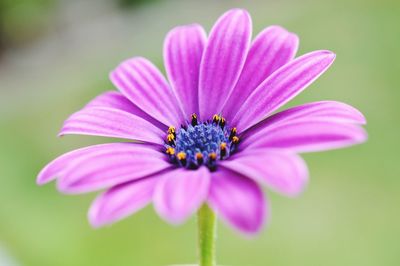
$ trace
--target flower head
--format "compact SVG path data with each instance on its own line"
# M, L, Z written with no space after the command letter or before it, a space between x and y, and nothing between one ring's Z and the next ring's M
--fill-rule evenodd
M313 102L273 114L279 108L301 92L328 68L336 56L330 51L314 51L294 59L298 46L298 37L279 26L272 26L265 29L251 42L252 25L250 16L245 10L233 9L222 15L214 25L208 37L202 27L196 24L174 28L167 35L164 45L164 59L168 82L152 63L141 57L131 58L121 63L110 75L111 80L118 90L105 92L87 104L84 108L70 116L65 122L59 135L74 134L93 135L129 139L135 142L101 144L78 149L60 156L46 166L39 174L37 181L41 185L57 178L57 187L61 192L74 194L105 190L93 203L89 212L89 221L95 227L112 223L132 214L153 201L157 214L171 223L182 223L205 202L226 221L234 227L245 233L254 233L260 230L269 212L266 196L261 189L263 185L286 196L297 196L304 188L308 180L307 166L297 153L319 151L348 146L366 141L366 134L361 126L366 121L361 113L352 107L343 103L332 101Z

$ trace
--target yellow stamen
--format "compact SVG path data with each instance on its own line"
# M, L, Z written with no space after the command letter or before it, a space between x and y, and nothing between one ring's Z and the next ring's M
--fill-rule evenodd
M226 156L227 152L227 144L224 142L223 141L220 145L220 158L221 160Z
M176 131L175 127L171 126L168 128L168 133L171 134L175 134L176 132Z
M228 145L224 142L223 141L220 145L220 149L223 150L225 150L227 146Z
M213 121L214 123L218 123L220 120L221 119L219 115L215 114L213 117Z
M196 126L198 123L197 116L194 112L191 116L191 124L192 126Z
M170 142L174 141L175 137L174 134L168 134L167 137L167 141Z
M169 147L166 149L166 153L170 155L174 155L175 153L175 149L171 147Z
M217 158L217 154L214 152L213 152L209 154L209 158L213 160L215 160Z
M229 137L229 140L232 141L233 137L236 136L237 130L235 127L231 129Z
M204 160L203 159L203 154L199 152L197 153L196 153L195 157L198 165L199 167L202 163L203 165Z
M223 129L226 123L226 122L225 118L221 116L220 119L220 120L219 124L222 129Z
M186 153L184 152L179 152L177 155L178 160L185 160L186 158Z
M232 143L237 144L239 141L240 140L239 137L235 136L233 136L232 139Z

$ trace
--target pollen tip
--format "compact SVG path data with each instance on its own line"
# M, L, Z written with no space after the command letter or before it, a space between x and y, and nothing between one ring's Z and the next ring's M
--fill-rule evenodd
M176 130L174 126L169 126L168 131L169 134L175 134Z
M212 122L218 124L221 118L218 114L215 114L213 117L212 121L214 121Z
M172 144L173 143L175 139L175 135L171 133L167 135L167 140L169 144Z
M216 160L217 156L218 155L214 152L213 152L209 154L209 158L212 160Z
M236 144L239 143L239 139L240 141L239 137L235 136L233 136L232 139L232 143Z
M235 138L237 131L236 127L235 126L234 128L232 128L230 132L229 139L231 142L233 139L234 136Z
M224 117L220 116L219 117L219 122L218 123L222 130L223 128L224 130L225 124L226 126L226 121Z
M222 160L227 154L227 144L226 142L222 142L220 145L220 159Z
M194 113L191 115L191 124L192 126L196 126L198 123L197 115Z
M199 153L196 153L195 157L197 162L197 165L199 165L203 164L203 154L201 152L197 152Z
M185 152L179 152L176 156L179 161L181 165L185 167L187 163L186 157L187 157Z
M186 153L184 152L180 152L177 154L177 158L180 160L185 160L186 158Z
M225 150L227 146L227 143L226 142L222 142L220 145L221 150Z
M175 149L171 147L169 147L166 149L166 153L170 155L174 155L175 153Z

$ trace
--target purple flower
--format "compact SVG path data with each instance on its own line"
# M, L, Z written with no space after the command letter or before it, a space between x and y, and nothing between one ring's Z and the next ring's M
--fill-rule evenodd
M251 42L252 23L248 13L240 9L233 9L222 15L213 27L208 37L202 27L196 24L174 28L167 35L164 45L164 59L168 82L153 64L144 58L135 57L122 62L110 75L110 79L119 91L109 91L100 95L66 120L59 135L80 134L121 138L135 141L94 145L69 152L55 159L40 172L37 181L39 185L57 179L57 187L61 192L73 194L105 190L93 203L89 212L90 223L96 227L112 223L134 213L152 202L161 217L174 224L182 223L206 202L223 220L244 233L254 233L260 230L269 213L267 201L261 187L264 186L286 196L295 196L302 192L308 181L307 166L297 153L319 151L344 147L366 141L366 133L360 125L365 124L365 118L359 111L346 104L333 101L312 102L273 114L279 108L297 95L330 67L336 55L325 50L311 52L294 59L298 46L298 37L279 26L272 26L265 29Z

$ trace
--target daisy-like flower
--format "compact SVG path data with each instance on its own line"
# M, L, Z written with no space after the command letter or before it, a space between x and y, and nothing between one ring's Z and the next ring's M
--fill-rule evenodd
M75 150L60 156L46 166L40 173L37 180L38 184L44 184L56 179L58 191L74 194L105 190L93 203L89 212L90 223L95 227L113 223L136 212L152 202L156 211L163 219L174 224L182 223L202 206L207 206L233 227L245 233L257 233L268 218L268 203L262 189L263 185L283 195L292 197L302 192L308 181L307 166L298 154L340 148L366 141L366 133L360 125L365 124L365 118L358 110L346 104L333 101L312 102L276 113L278 109L297 95L329 68L336 56L331 52L325 50L313 51L294 59L298 46L298 37L279 26L271 26L260 32L251 42L252 28L251 18L245 10L233 9L222 15L212 28L208 37L200 25L195 24L173 28L166 36L163 51L167 79L150 61L141 57L134 57L123 62L111 72L110 79L118 91L109 91L100 95L66 120L59 135L75 134L92 135L126 139L134 141L95 145Z

